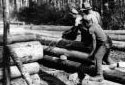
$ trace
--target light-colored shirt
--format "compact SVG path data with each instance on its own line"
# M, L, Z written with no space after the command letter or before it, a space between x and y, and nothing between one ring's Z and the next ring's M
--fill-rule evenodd
M99 24L94 23L90 26L89 30L90 34L95 34L96 40L98 41L102 41L103 42L107 41L107 37L105 33Z
M101 18L100 14L97 12L92 10L90 13L89 15L88 13L88 17L91 17L93 23L98 23L96 24L102 25Z

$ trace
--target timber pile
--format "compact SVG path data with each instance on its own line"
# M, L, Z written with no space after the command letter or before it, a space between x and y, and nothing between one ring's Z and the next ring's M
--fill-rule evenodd
M31 80L33 80L30 74L37 74L39 71L39 64L31 65L31 64L35 64L31 62L36 62L37 60L41 60L41 59L45 61L50 62L56 63L56 65L61 65L69 67L71 67L71 69L75 68L77 70L75 71L88 72L95 72L95 67L92 68L91 65L93 65L93 62L88 58L90 54L80 50L81 49L83 49L82 43L81 43L78 41L73 41L61 39L60 37L61 35L58 33L60 35L59 38L55 33L55 37L52 36L52 34L46 31L42 32L44 33L36 32L28 32L28 35L27 33L22 35L23 34L12 34L9 38L9 43L8 48L10 52L10 55L14 63L18 67L12 66L10 67L14 69L14 71L18 71L15 73L14 74L12 69L11 72L12 73L11 77L15 83L14 79L17 79L18 76L19 80L19 81L23 81L21 78L21 76L23 76L26 82L34 82ZM114 82L118 82L113 84L120 85L119 83L124 83L125 79L124 74L125 76L125 72L115 69L110 69L109 66L103 66L104 76L106 80L109 84L112 84ZM121 41L113 41L113 46L121 49L124 45L124 41L121 42ZM61 55L65 55L68 59L69 60L61 59L60 57ZM66 48L67 44L68 46L69 44L73 44L72 45L70 49ZM84 66L85 63L83 61L91 63L88 65ZM30 68L31 66L31 71L30 69L26 69L25 66L26 65L30 65L26 67ZM28 80L26 75L24 75L28 73ZM81 48L79 49L74 49L76 48ZM23 66L23 63L27 63L25 64ZM1 44L3 42L1 41L0 41ZM44 49L44 53L43 55L43 51ZM121 43L119 45L119 42ZM1 75L3 74L1 73L0 73ZM3 78L1 77L0 77L1 79ZM49 34L50 36L47 35ZM31 41L33 42L28 42ZM1 70L0 72L2 72ZM114 81L112 82L110 81ZM18 85L17 83L16 85ZM39 41L41 42L38 42ZM53 57L54 56L56 57ZM82 61L79 61L80 60ZM39 81L39 78L38 79Z
M13 43L22 42L33 41L37 41L35 40L40 41L44 43L48 43L47 44L50 42L55 43L62 41L61 37L61 33L60 35L57 35L56 32L54 37L53 34L49 33L50 32L46 33L42 33L36 32L38 33L34 32L36 33L33 32L29 32L31 33L17 34L13 34L8 37L8 43L12 44ZM120 49L124 50L125 48L124 49L125 46L124 41L117 41L113 40L113 48L119 49L122 50ZM0 36L1 37L0 41L0 45L4 44L3 43L2 36ZM77 41L80 41L80 37L79 38L78 36ZM63 41L66 42L70 42L68 41Z
M48 31L51 33L53 32L57 34L58 33L62 32L71 28L71 26L59 26L49 25L51 26L45 25L43 25L39 26L29 26L28 28L28 26L24 28L32 30L34 31L34 30L38 31L42 31L40 32L45 31L43 32ZM124 41L125 41L125 37L124 39L125 35L125 30L104 30L106 34L108 34L113 40Z
M40 66L36 61L43 58L43 48L41 44L39 42L35 41L33 42L24 42L12 44L8 45L9 53L9 54L11 57L11 61L12 65L11 63L12 66L10 68L11 75L10 76L12 80L11 83L15 85L20 85L21 83L21 82L25 83L22 85L40 85L40 79L38 75L40 68ZM3 70L1 67L0 72L0 80L4 79L3 78L3 71L1 70ZM19 81L20 83L18 83ZM26 82L23 82L24 81Z

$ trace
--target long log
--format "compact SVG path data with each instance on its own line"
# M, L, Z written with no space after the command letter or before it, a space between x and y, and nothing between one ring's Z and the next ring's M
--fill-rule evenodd
M32 41L36 40L36 35L29 33L25 33L23 34L13 34L8 36L8 44L14 43L17 42L21 42ZM0 36L0 45L4 44L3 43L3 39L2 41L3 36Z
M70 59L76 59L80 60L79 59L83 61L81 62L87 61L91 63L94 63L88 58L89 56L89 54L84 52L75 51L73 50L69 50L62 48L55 47L47 46L44 45L43 48L46 53L44 54L48 53L46 54L51 54L59 56L61 55L65 55Z
M27 85L27 84L23 78L15 78L17 79L12 79L11 81L11 85ZM40 78L38 74L33 74L32 76L31 74L32 84L35 85L40 85Z
M31 74L38 73L39 71L40 65L37 63L36 62L32 63L24 64L23 67L27 72ZM16 66L11 66L10 69L11 75L10 75L12 79L14 78L21 77L21 73L20 72ZM3 77L3 72L2 74L3 70L2 72L3 68L0 68L0 81Z
M109 35L112 40L121 41L125 41L125 35L117 35L111 34L113 35Z
M11 79L11 85L27 85L26 81L22 78L20 76L19 78ZM31 77L32 80L32 84L36 85L40 85L40 78L38 74L32 74ZM3 85L1 82L0 85Z
M112 49L125 50L125 42L123 41L113 41L113 45Z
M61 26L47 25L32 25L34 26L31 26L27 27L29 26L23 27L26 29L37 30L41 31L40 30L53 31L64 31L69 29L73 26ZM116 34L125 35L125 30L104 30L105 33L110 34Z
M46 55L45 55L43 59L49 62L49 61L54 63L58 65L61 65L69 67L73 67L77 69L78 70L76 71L85 72L89 74L93 72L94 70L95 72L95 67L90 66L92 65L89 66L81 64L81 63L68 60L60 60L59 58ZM102 66L103 70L103 74L106 80L109 80L114 82L118 82L124 84L125 84L125 81L124 83L125 79L125 75L124 77L125 74L125 70L124 72L116 69L110 69L108 65L104 65Z
M53 38L53 35L49 34L48 33L42 34L42 35L41 34L37 34L37 33L36 34L29 33L29 34L20 34L18 35L16 34L16 35L11 35L11 36L9 36L9 41L8 42L11 44L11 43L15 43L15 42L27 42L27 41L35 41L35 40L40 40L40 41L48 42L49 41L49 42L58 42L61 38L60 38L61 36L57 36L56 34ZM113 41L113 45L115 48L119 48L122 49L123 48L124 49L124 47L122 47L122 44L123 46L125 45L123 43L121 43L121 41L117 42L117 45L115 41ZM1 39L0 39L0 45L2 45L3 44L3 40L1 40L2 38L0 35ZM80 39L77 39L77 40L80 40ZM79 38L81 38L79 37ZM57 40L55 41L55 40ZM37 35L36 34L37 34ZM124 37L123 37L124 38ZM115 44L114 44L115 43Z
M43 35L48 34L48 36L61 37L61 36L63 32L64 31L52 31L48 30L50 31L46 30L41 30L37 31L39 30L35 31L37 30L33 31L35 30L31 31L33 30L29 31L36 34L41 34L42 35L43 34ZM109 31L105 30L106 33L110 36L112 40L125 41L125 37L124 39L125 35L120 34L119 34L118 35L116 30L116 34L115 31L111 32L113 31ZM125 32L124 29L123 32ZM119 33L119 31L118 32ZM44 34L43 33L44 32Z
M65 45L72 44L73 47L71 48L74 49L81 51L86 51L83 49L88 49L89 51L90 48L85 47L81 42L77 41L72 41L59 38L52 37L48 36L43 36L39 35L37 38L41 43L42 44L44 45L55 46L59 47L64 48L67 46ZM112 49L124 50L125 48L125 42L123 41L114 41L113 39L112 43L113 43Z

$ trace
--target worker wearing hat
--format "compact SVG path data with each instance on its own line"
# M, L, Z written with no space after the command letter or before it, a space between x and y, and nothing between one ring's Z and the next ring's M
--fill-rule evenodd
M92 22L99 24L101 26L102 26L101 17L99 13L95 11L93 11L91 5L87 2L85 2L85 4L84 2L82 6L84 7L81 9L81 12L86 14L90 17L92 18Z
M107 58L105 58L105 55L107 52L108 47L109 49L109 45L107 36L99 24L95 23L94 24L91 17L88 17L88 15L84 15L82 23L85 29L86 28L89 32L87 33L90 33L92 35L93 39L93 50L92 55L94 59L96 68L96 75L95 77L91 77L90 80L101 81L103 80L103 77L102 64L103 61L110 63L114 63L108 60L109 57L107 55ZM91 60L91 57L90 58Z

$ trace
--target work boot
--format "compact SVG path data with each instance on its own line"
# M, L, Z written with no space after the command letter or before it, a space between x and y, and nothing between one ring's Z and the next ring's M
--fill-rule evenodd
M89 80L92 81L102 82L104 79L102 75L96 75L98 76L90 77Z

